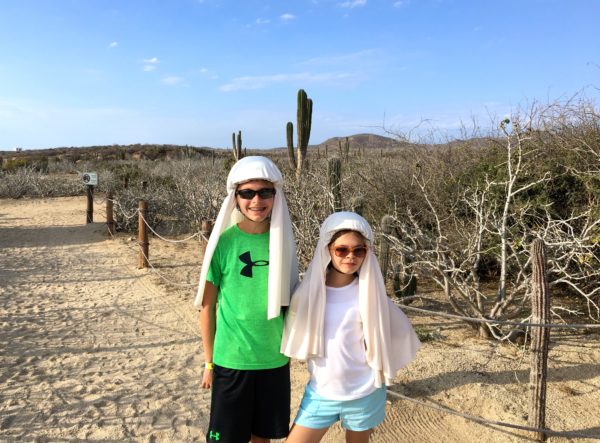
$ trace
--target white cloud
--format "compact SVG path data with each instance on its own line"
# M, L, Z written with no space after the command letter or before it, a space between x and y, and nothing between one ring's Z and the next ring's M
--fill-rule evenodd
M312 58L302 63L302 65L339 65L352 66L358 64L362 66L374 60L381 60L385 57L381 50L375 49L366 49L352 53Z
M255 22L256 22L257 25L263 25L271 23L269 19L265 19L257 18Z
M144 72L148 72L155 71L157 68L158 63L159 65L159 61L157 57L151 57L153 58L145 59L143 61L143 65L144 63L143 70Z
M316 74L305 72L306 73L284 74L279 74L260 76L248 76L235 78L229 83L222 85L219 89L224 92L229 92L241 90L248 90L261 89L269 86L273 84L278 84L294 82L305 83L317 83L334 82L346 80L355 76L347 73L326 73Z
M112 42L107 46L110 48L114 48L118 46L118 42L114 41Z
M195 75L199 75L203 78L213 80L218 78L218 74L212 71L207 68L204 67L192 73Z
M280 16L280 19L285 22L291 21L292 20L296 18L295 15L289 13L285 13Z
M409 4L409 0L398 0L393 3L393 7L398 8L402 8L400 7L406 6Z
M367 1L368 0L350 0L340 3L338 3L338 6L345 8L349 8L351 9L357 7L362 7L366 5Z
M175 86L183 84L183 83L185 79L181 77L177 76L168 76L166 77L165 77L161 80L163 84L170 86Z

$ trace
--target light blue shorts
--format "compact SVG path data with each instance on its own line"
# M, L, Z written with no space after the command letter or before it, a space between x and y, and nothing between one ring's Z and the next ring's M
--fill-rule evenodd
M367 396L353 400L341 401L327 399L320 396L307 385L298 413L295 419L295 424L314 429L322 429L330 426L340 420L343 428L353 431L364 431L373 428L383 422L385 417L386 399L386 389L384 385Z

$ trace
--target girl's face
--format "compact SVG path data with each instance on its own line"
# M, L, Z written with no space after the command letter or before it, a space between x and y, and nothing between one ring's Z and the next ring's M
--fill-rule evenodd
M274 183L264 180L252 180L238 185L236 192L236 201L240 211L249 220L256 223L261 223L268 219L272 212L274 199L274 193L267 191L262 191L262 195L257 193L249 199L244 197L245 193L240 191L249 190L253 191L270 190L274 190Z
M367 245L362 235L357 232L351 231L340 236L333 242L329 246L329 252L331 257L331 261L334 268L341 273L350 275L356 273L360 268L365 258L367 250Z

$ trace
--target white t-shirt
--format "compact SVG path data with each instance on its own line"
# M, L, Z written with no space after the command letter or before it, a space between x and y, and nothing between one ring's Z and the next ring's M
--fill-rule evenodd
M358 278L346 286L338 288L326 287L326 305L323 331L324 357L308 359L308 367L310 374L309 386L319 395L330 400L351 400L363 397L375 391L374 380L374 375L366 360L365 343L359 306Z

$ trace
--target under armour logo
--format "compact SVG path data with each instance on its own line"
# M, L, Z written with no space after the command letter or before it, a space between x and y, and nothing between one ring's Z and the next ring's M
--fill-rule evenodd
M219 441L220 439L220 433L218 432L214 432L214 434L212 430L210 431L209 432L209 439L211 440L215 439L213 440Z
M247 251L239 256L239 258L246 266L243 267L240 272L241 275L247 277L252 278L253 276L252 268L255 266L268 266L270 261L264 260L252 261L250 251Z

